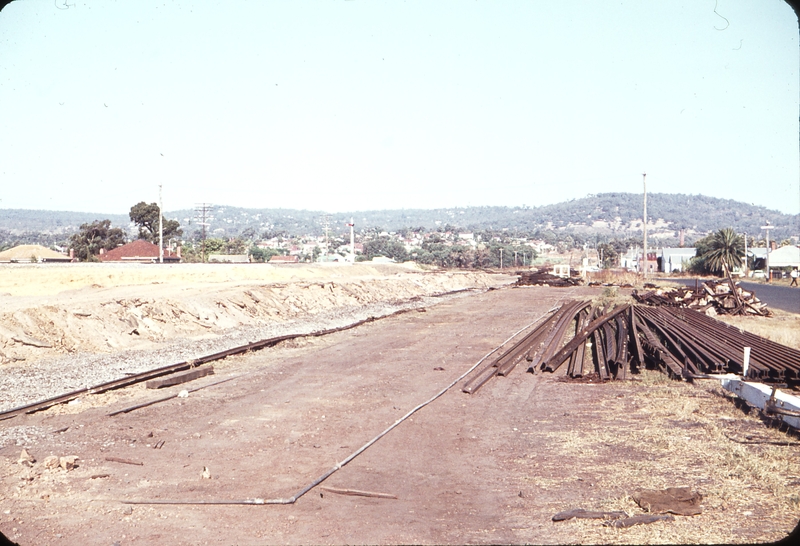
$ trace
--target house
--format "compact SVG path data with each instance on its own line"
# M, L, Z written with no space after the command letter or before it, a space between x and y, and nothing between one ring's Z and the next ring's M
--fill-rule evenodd
M769 255L769 264L770 268L796 267L800 267L800 247L793 245L786 245L770 252Z
M250 258L249 254L238 255L228 254L208 254L208 263L250 263Z
M271 256L268 263L275 264L286 264L299 263L299 259L297 255L287 256L275 255Z
M159 263L159 246L142 239L137 240L117 247L108 251L101 249L99 257L100 261L105 262L146 263ZM176 263L181 261L180 252L180 246L176 253L165 249L163 253L163 259L164 263Z
M19 245L0 253L0 263L39 263L68 262L73 261L71 257L52 250L40 245Z
M660 272L671 273L675 271L682 272L687 269L692 258L696 257L696 248L662 248L658 253L658 269Z

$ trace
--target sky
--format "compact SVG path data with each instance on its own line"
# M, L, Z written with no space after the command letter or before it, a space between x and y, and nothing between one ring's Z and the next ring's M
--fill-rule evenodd
M0 11L0 209L63 210L121 214L140 201L157 202L161 185L164 211L195 207L198 203L255 208L294 208L338 212L361 210L482 206L540 206L607 192L642 192L645 171L648 192L700 194L745 202L792 214L800 213L800 96L798 24L794 13L783 0L600 1L596 0L419 0L191 1L29 0L13 2Z

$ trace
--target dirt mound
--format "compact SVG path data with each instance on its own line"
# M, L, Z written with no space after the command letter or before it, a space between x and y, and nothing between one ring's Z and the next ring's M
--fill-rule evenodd
M108 269L71 265L67 267L34 270L46 293L75 281L88 287L61 293L51 297L3 296L0 317L0 362L28 361L70 353L102 353L132 349L148 349L174 338L198 339L217 336L231 329L269 322L279 322L336 309L350 309L381 302L397 302L464 289L485 288L501 280L481 272L426 272L401 266L389 267L356 266L348 268L295 267L284 269L235 268L213 267L207 269L188 266L185 271L175 266L168 270L130 266L127 270L115 265ZM102 288L93 281L104 277L127 285ZM165 273L156 284L141 284L159 272ZM275 282L275 277L289 282Z

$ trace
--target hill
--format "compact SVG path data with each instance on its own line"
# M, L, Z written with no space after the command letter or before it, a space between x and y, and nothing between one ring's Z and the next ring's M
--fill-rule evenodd
M539 207L481 207L363 211L329 214L324 212L293 209L260 209L220 206L213 207L206 216L207 236L226 237L245 236L253 240L269 234L302 235L320 235L328 224L332 235L347 233L346 223L353 217L358 231L397 231L410 228L457 230L463 231L502 230L522 235L549 231L574 234L576 239L604 240L641 236L642 195L629 193L605 193ZM779 240L800 234L800 215L790 215L735 201L698 195L655 193L648 195L648 233L665 244L674 242L680 230L684 230L688 243L714 230L727 227L759 237L764 231L759 228L767 222L774 226L770 237ZM115 226L131 230L128 215L6 209L0 211L0 244L15 242L51 244L65 241L82 223L108 218ZM198 213L190 209L166 212L165 217L179 220L187 238L201 231Z

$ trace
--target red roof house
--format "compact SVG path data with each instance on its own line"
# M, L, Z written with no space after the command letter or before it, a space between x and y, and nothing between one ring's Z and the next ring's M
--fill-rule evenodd
M130 243L118 247L109 251L105 251L101 249L99 259L104 262L148 263L157 263L159 260L159 246L142 239L139 239ZM180 247L178 247L178 252L174 253L168 250L164 249L163 261L171 263L180 262Z

